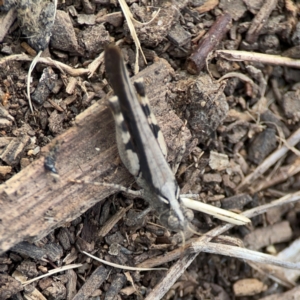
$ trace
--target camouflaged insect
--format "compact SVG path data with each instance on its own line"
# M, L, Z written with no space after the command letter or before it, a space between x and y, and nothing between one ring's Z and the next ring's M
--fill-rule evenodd
M113 46L109 46L105 52L105 60L106 72L109 82L113 89L116 96L112 97L109 101L114 116L116 128L116 135L119 154L122 161L128 170L135 178L138 185L142 188L141 195L149 204L158 215L161 223L169 229L176 231L185 231L189 223L193 218L193 212L184 206L180 197L180 190L173 173L169 165L166 160L167 150L165 142L155 117L151 112L146 95L142 78L134 83L136 91L131 83L119 49Z

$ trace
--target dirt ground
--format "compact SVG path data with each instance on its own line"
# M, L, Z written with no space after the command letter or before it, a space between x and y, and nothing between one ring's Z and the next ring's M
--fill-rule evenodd
M54 2L42 0L1 0L0 5L0 220L0 299L112 299L239 299L243 300L300 299L299 277L300 193L299 175L300 111L300 4L289 0L182 0L164 1L132 0L126 1L108 0L59 0L56 9ZM202 236L195 235L181 243L182 234L169 231L161 225L155 211L143 215L147 202L117 191L110 187L75 183L71 180L112 183L135 189L139 188L121 162L116 147L114 122L106 102L113 92L107 81L104 62L104 48L110 44L118 44L131 77L145 79L146 91L168 146L168 160L171 165L178 157L183 139L187 147L176 176L182 194L197 194L199 201L249 217L252 223L238 226L228 224L208 214L195 211L192 223ZM111 263L135 268L159 268L155 270L122 269L89 257L87 253ZM33 59L40 53L36 65L29 78L28 73ZM132 22L138 39L133 39ZM27 91L28 77L30 85L30 100ZM137 40L142 48L137 51Z

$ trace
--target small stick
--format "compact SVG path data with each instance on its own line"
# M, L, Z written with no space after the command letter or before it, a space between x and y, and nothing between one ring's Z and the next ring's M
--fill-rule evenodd
M10 9L4 17L3 14L1 18L0 35L0 42L2 42L7 33L11 26L13 24L17 17L17 13L16 9ZM1 2L1 6L3 3L4 2Z
M252 193L256 193L260 191L275 185L286 180L291 177L300 172L300 161L297 160L297 161L287 166L282 166L284 167L279 168L274 177L266 181L265 180L259 183L255 188L250 190Z
M216 21L200 42L197 47L195 51L191 56L188 61L187 70L192 74L199 74L202 69L205 65L208 54L216 47L225 35L230 28L231 24L231 16L227 13L218 18Z
M241 61L258 62L266 64L275 65L279 65L283 66L296 68L300 68L300 60L298 59L294 59L277 55L272 55L252 52L233 50L216 50L215 53L215 57L217 58L221 58L226 59L232 61Z
M252 21L249 29L248 30L246 37L246 41L250 44L251 44L257 41L257 39L260 34L262 28L263 28L271 13L276 7L278 0L267 0L263 5Z
M98 233L98 237L105 237L116 224L118 221L122 219L128 210L132 208L133 204L132 204L125 208L122 208L108 220L107 221L102 227L100 231Z
M75 300L86 299L90 298L97 288L99 288L107 278L109 273L108 269L106 269L103 265L99 265L101 266L98 266L84 283L78 291L76 295L71 299Z

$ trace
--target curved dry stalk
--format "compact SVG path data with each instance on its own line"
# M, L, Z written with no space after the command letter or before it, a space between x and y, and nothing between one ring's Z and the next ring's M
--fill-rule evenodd
M226 79L236 77L240 79L240 80L250 84L253 86L257 86L252 79L248 76L242 73L236 72L231 72L229 73L228 73L224 75L216 81L218 82L218 83Z
M167 270L167 268L146 268L134 267L117 264L110 262L106 261L88 253L85 251L83 251L81 252L88 256L102 263L113 267L116 268L127 270L136 271L144 271L161 270Z
M81 267L84 264L71 264L69 265L68 265L56 268L52 270L49 270L47 273L37 277L31 279L26 281L22 282L22 285L25 286L33 282L46 277L51 276L57 273L68 270Z
M143 58L146 64L147 64L147 61L142 50L140 42L136 33L135 28L132 21L134 19L132 14L125 0L119 0L119 3L120 5L126 20L132 37L134 41L136 48L136 58L134 74L137 74L139 70L138 69L138 60L139 50L141 51Z
M89 74L89 70L84 68L80 68L76 69L69 66L58 61L52 60L51 58L39 57L37 60L38 63L42 63L58 68L63 74L65 70L65 72L72 76L78 76L82 75ZM11 55L0 59L0 65L1 65L10 61L32 61L34 58L25 54L26 53L21 53L23 54Z
M27 96L30 109L32 114L34 114L33 108L31 100L30 89L30 82L31 74L36 65L38 60L40 57L42 53L42 51L39 51L39 52L32 61L29 68L27 76ZM34 117L35 123L36 121Z

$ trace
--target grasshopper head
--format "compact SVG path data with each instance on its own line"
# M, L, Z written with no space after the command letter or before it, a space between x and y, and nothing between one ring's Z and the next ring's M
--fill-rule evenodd
M193 212L185 207L180 198L180 190L176 182L167 182L161 189L160 197L163 202L168 203L169 209L163 211L160 215L160 220L166 227L172 231L182 231L184 232L187 228L190 221L193 220L194 215Z

